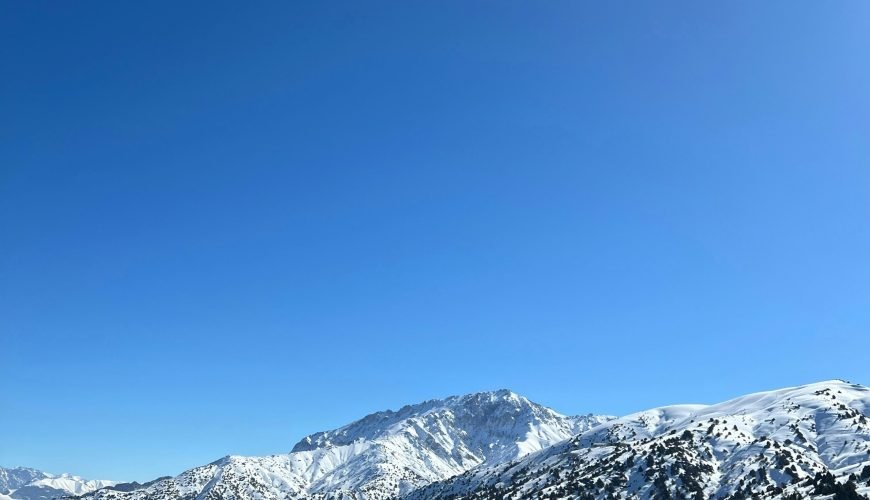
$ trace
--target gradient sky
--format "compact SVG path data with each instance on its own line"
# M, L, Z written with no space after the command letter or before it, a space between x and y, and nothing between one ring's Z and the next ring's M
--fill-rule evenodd
M0 9L0 373L0 466L23 465L99 478L143 481L233 454L285 453L304 434L341 425L373 411L435 397L506 387L565 413L623 413L672 403L714 402L748 392L835 378L870 384L870 39L868 2L530 2L5 2Z

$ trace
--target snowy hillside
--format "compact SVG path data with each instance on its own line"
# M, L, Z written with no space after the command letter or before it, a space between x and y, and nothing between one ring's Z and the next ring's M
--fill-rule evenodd
M116 484L116 481L100 480L90 480L81 478L81 477L68 474L61 474L63 475L43 478L33 482L28 486L49 488L63 491L72 495L80 495L91 492L104 487Z
M289 454L260 457L230 456L137 491L125 493L103 489L90 497L96 500L165 500L197 497L207 499L364 498L369 499L392 498L435 481L442 480L479 466L497 465L545 448L611 419L597 416L566 417L506 390L429 401L394 411L378 412L339 429L314 434L300 441Z
M785 496L827 498L839 491L839 498L854 498L852 489L864 494L870 490L870 388L837 380L749 395L711 406L695 405L672 406L645 411L614 420L524 459L490 468L480 468L409 494L408 499L444 498L781 498Z
M15 468L0 468L0 495L19 500L44 500L69 495L83 495L105 487L113 485L117 482L104 480L87 480L75 475L63 474L58 476L34 469L21 467Z
M6 468L0 467L0 494L7 494L11 491L19 488L37 480L51 477L51 475L35 469L22 467L10 468Z

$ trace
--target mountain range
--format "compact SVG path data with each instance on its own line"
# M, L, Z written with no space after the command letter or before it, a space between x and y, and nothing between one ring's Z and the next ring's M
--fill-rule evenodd
M105 480L89 480L68 474L55 475L35 469L22 467L12 468L6 468L0 467L0 500L5 500L9 498L20 500L44 500L64 496L86 494L102 488L114 486L117 482Z
M209 500L358 499L362 500L487 499L719 498L723 499L778 498L860 499L870 492L870 388L842 381L824 382L753 394L714 405L678 405L652 409L619 418L597 415L565 416L507 390L470 394L406 406L398 410L378 412L343 427L306 436L289 453L259 457L229 456L171 477L143 483L82 482L82 486L57 489L66 495L78 495L84 500ZM59 484L62 477L22 468L0 470L0 493L22 500L42 500L50 496L28 496L29 486Z

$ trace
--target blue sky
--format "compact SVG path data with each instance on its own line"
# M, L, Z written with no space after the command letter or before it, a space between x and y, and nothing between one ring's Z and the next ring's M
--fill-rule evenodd
M0 110L0 377L0 466L24 465L100 478L146 480L229 455L285 452L306 433L338 426L368 413L429 398L507 387L565 413L625 413L663 404L718 401L743 393L837 377L870 384L870 92L866 2L496 2L63 3L7 2L0 16Z

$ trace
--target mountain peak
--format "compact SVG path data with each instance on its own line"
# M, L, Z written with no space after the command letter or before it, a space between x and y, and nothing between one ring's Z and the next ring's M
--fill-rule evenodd
M491 418L497 414L523 414L525 420L531 420L567 418L547 408L532 402L508 389L501 389L493 391L482 391L459 396L452 396L442 399L433 399L411 405L406 405L397 410L385 410L376 412L337 429L315 433L305 437L293 447L292 452L308 451L320 448L342 446L361 441L371 441L401 432L406 428L421 425L424 421L445 418L453 420L458 418L474 426L472 419L485 417ZM481 420L476 424L485 425L488 421Z

